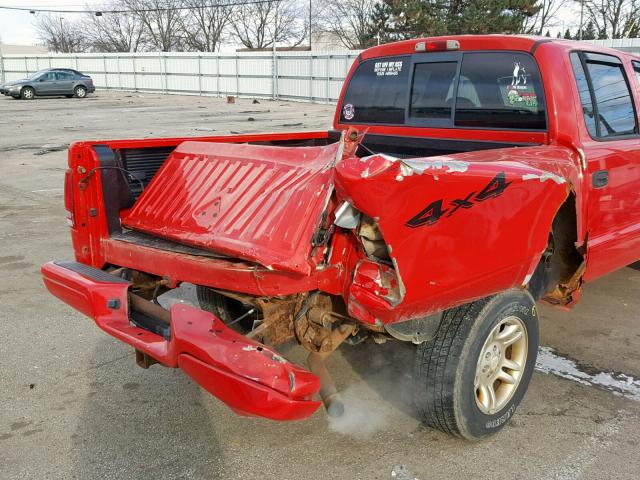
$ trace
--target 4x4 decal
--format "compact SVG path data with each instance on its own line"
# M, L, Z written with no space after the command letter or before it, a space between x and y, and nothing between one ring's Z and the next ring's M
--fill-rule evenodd
M471 192L464 198L450 201L448 208L444 208L444 199L435 200L404 224L408 227L414 228L426 225L433 225L443 216L447 217L451 216L461 209L469 209L476 203L500 196L504 191L512 182L506 182L506 177L505 172L499 172L476 196L475 192Z

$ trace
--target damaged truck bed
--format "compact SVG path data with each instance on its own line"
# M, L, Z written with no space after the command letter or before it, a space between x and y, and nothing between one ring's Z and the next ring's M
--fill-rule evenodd
M211 137L81 142L71 145L65 183L65 202L76 261L53 261L42 266L43 279L50 292L94 320L100 328L134 348L138 364L146 369L155 363L181 369L237 413L286 421L307 418L324 402L330 415L341 415L344 406L323 360L344 343L400 341L414 344L413 397L424 422L458 437L479 438L502 429L520 403L532 374L538 347L537 300L568 308L579 299L581 284L640 259L640 171L635 164L640 153L637 107L639 61L620 52L535 37L473 36L413 40L376 47L362 53L354 64L342 92L332 131ZM196 284L200 309L178 304L167 310L158 305L157 297L185 282ZM277 346L294 340L308 351L308 370L277 354Z

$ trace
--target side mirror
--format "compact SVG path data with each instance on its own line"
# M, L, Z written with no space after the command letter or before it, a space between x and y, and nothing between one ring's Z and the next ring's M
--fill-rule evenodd
M41 78L37 81L42 82L43 82L47 79L44 78Z

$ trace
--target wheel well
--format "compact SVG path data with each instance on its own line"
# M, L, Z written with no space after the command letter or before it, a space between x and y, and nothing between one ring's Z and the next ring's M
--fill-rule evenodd
M584 261L584 253L577 243L577 219L575 195L572 191L561 206L553 220L547 248L543 254L528 284L528 288L534 299L538 300L543 297L553 303L568 303L572 289L567 287L580 271Z

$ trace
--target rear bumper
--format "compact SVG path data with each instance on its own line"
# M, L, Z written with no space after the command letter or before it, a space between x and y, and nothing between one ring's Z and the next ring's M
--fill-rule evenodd
M250 340L225 326L223 322L213 315L196 308L180 304L173 305L170 310L171 320L168 339L134 325L129 320L128 282L105 272L76 262L48 262L41 269L45 286L54 295L94 320L102 330L150 356L167 367L180 368L205 389L225 403L237 414L262 417L278 420L293 420L307 418L316 411L321 402L311 400L320 388L319 378L309 372L289 362L265 346Z

